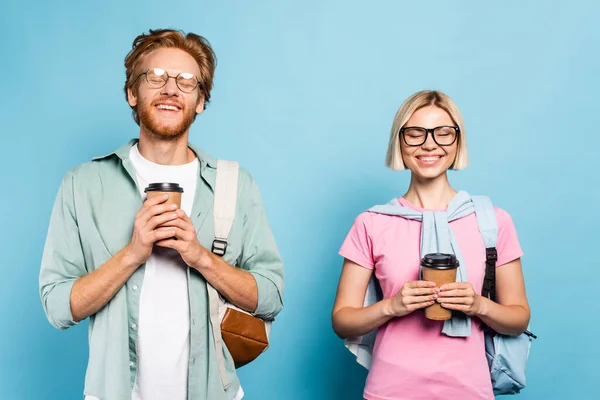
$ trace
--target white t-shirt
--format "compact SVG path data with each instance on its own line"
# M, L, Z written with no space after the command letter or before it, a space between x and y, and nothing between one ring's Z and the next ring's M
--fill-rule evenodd
M138 358L138 370L132 395L132 400L187 400L188 369L190 342L190 312L186 265L175 250L155 247L146 263L143 283L140 295L139 320L136 328L138 332L137 352ZM184 189L181 202L181 208L189 217L193 205L199 166L198 159L184 165L170 166L156 164L142 157L136 144L130 149L130 158L136 172L136 177L141 196L145 199L144 188L154 182L168 182L177 183ZM244 394L241 386L233 400L241 400ZM85 400L97 400L93 397L86 396Z
M156 246L146 263L144 277L140 297L137 350L138 362L138 371L131 400L187 400L187 388L190 339L190 313L187 276L187 267L176 250ZM184 188L181 201L181 209L190 215L194 199L199 163L197 159L184 165L170 166L155 164L143 158L135 144L130 150L130 158L136 172L136 177L141 196L145 198L144 188L154 182L170 182L177 183Z

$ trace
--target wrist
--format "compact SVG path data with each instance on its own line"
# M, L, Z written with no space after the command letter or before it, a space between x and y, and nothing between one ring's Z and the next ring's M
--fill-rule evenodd
M476 295L478 296L478 306L475 315L479 317L485 317L487 316L489 312L489 308L490 300L487 298L480 295Z
M382 307L383 315L390 318L398 316L394 309L392 298L388 298L383 300L382 301Z
M123 268L128 269L136 269L145 262L144 261L140 262L139 259L129 245L126 245L118 254L120 258L120 264Z
M202 272L213 268L215 264L214 257L218 257L204 248L200 253L200 254L197 260L192 267L200 272Z

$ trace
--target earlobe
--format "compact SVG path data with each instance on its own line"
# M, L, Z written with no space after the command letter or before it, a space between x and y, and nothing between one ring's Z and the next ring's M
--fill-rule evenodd
M127 89L127 95L128 103L131 107L135 107L137 104L137 97L133 92L132 88L131 87Z
M196 111L197 114L201 114L203 112L204 108L204 99L205 98L201 97L198 102L197 104Z

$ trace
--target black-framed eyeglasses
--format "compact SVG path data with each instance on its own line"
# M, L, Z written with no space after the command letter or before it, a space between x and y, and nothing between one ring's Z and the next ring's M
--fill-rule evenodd
M419 127L404 127L400 129L400 133L406 145L411 146L422 146L427 140L428 134L431 134L435 143L440 146L449 146L455 143L461 129L457 126L440 126L430 129Z
M152 68L147 71L138 75L134 82L138 80L144 74L148 85L152 88L161 88L166 85L169 78L174 78L178 89L185 93L190 93L200 86L198 79L193 73L181 72L175 76L170 76L166 70L159 68Z

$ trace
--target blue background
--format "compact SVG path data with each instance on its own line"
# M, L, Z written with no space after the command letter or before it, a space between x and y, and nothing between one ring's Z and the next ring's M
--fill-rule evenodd
M124 58L135 36L151 28L172 27L198 33L210 39L218 58L212 104L192 127L190 140L220 158L239 160L257 179L286 267L285 308L274 326L271 349L257 361L239 371L247 399L360 399L366 372L356 364L331 329L330 314L342 261L336 253L355 217L366 208L405 193L410 173L388 171L383 164L392 118L405 97L424 88L442 89L456 101L465 117L471 160L469 169L450 173L453 186L478 194L486 194L513 216L525 254L523 262L532 315L532 328L537 335L528 366L528 386L520 399L593 399L600 376L598 336L600 310L595 279L600 263L597 253L600 193L598 166L600 31L596 26L600 8L595 2L503 2L502 6L473 1L381 2L315 1L289 2L267 1L147 1L47 2L3 0L0 10L0 70L2 94L0 114L2 194L0 198L3 221L0 233L0 399L81 399L87 356L87 323L64 332L55 331L45 319L38 295L39 266L51 208L62 176L72 167L114 149L139 133L123 96Z

